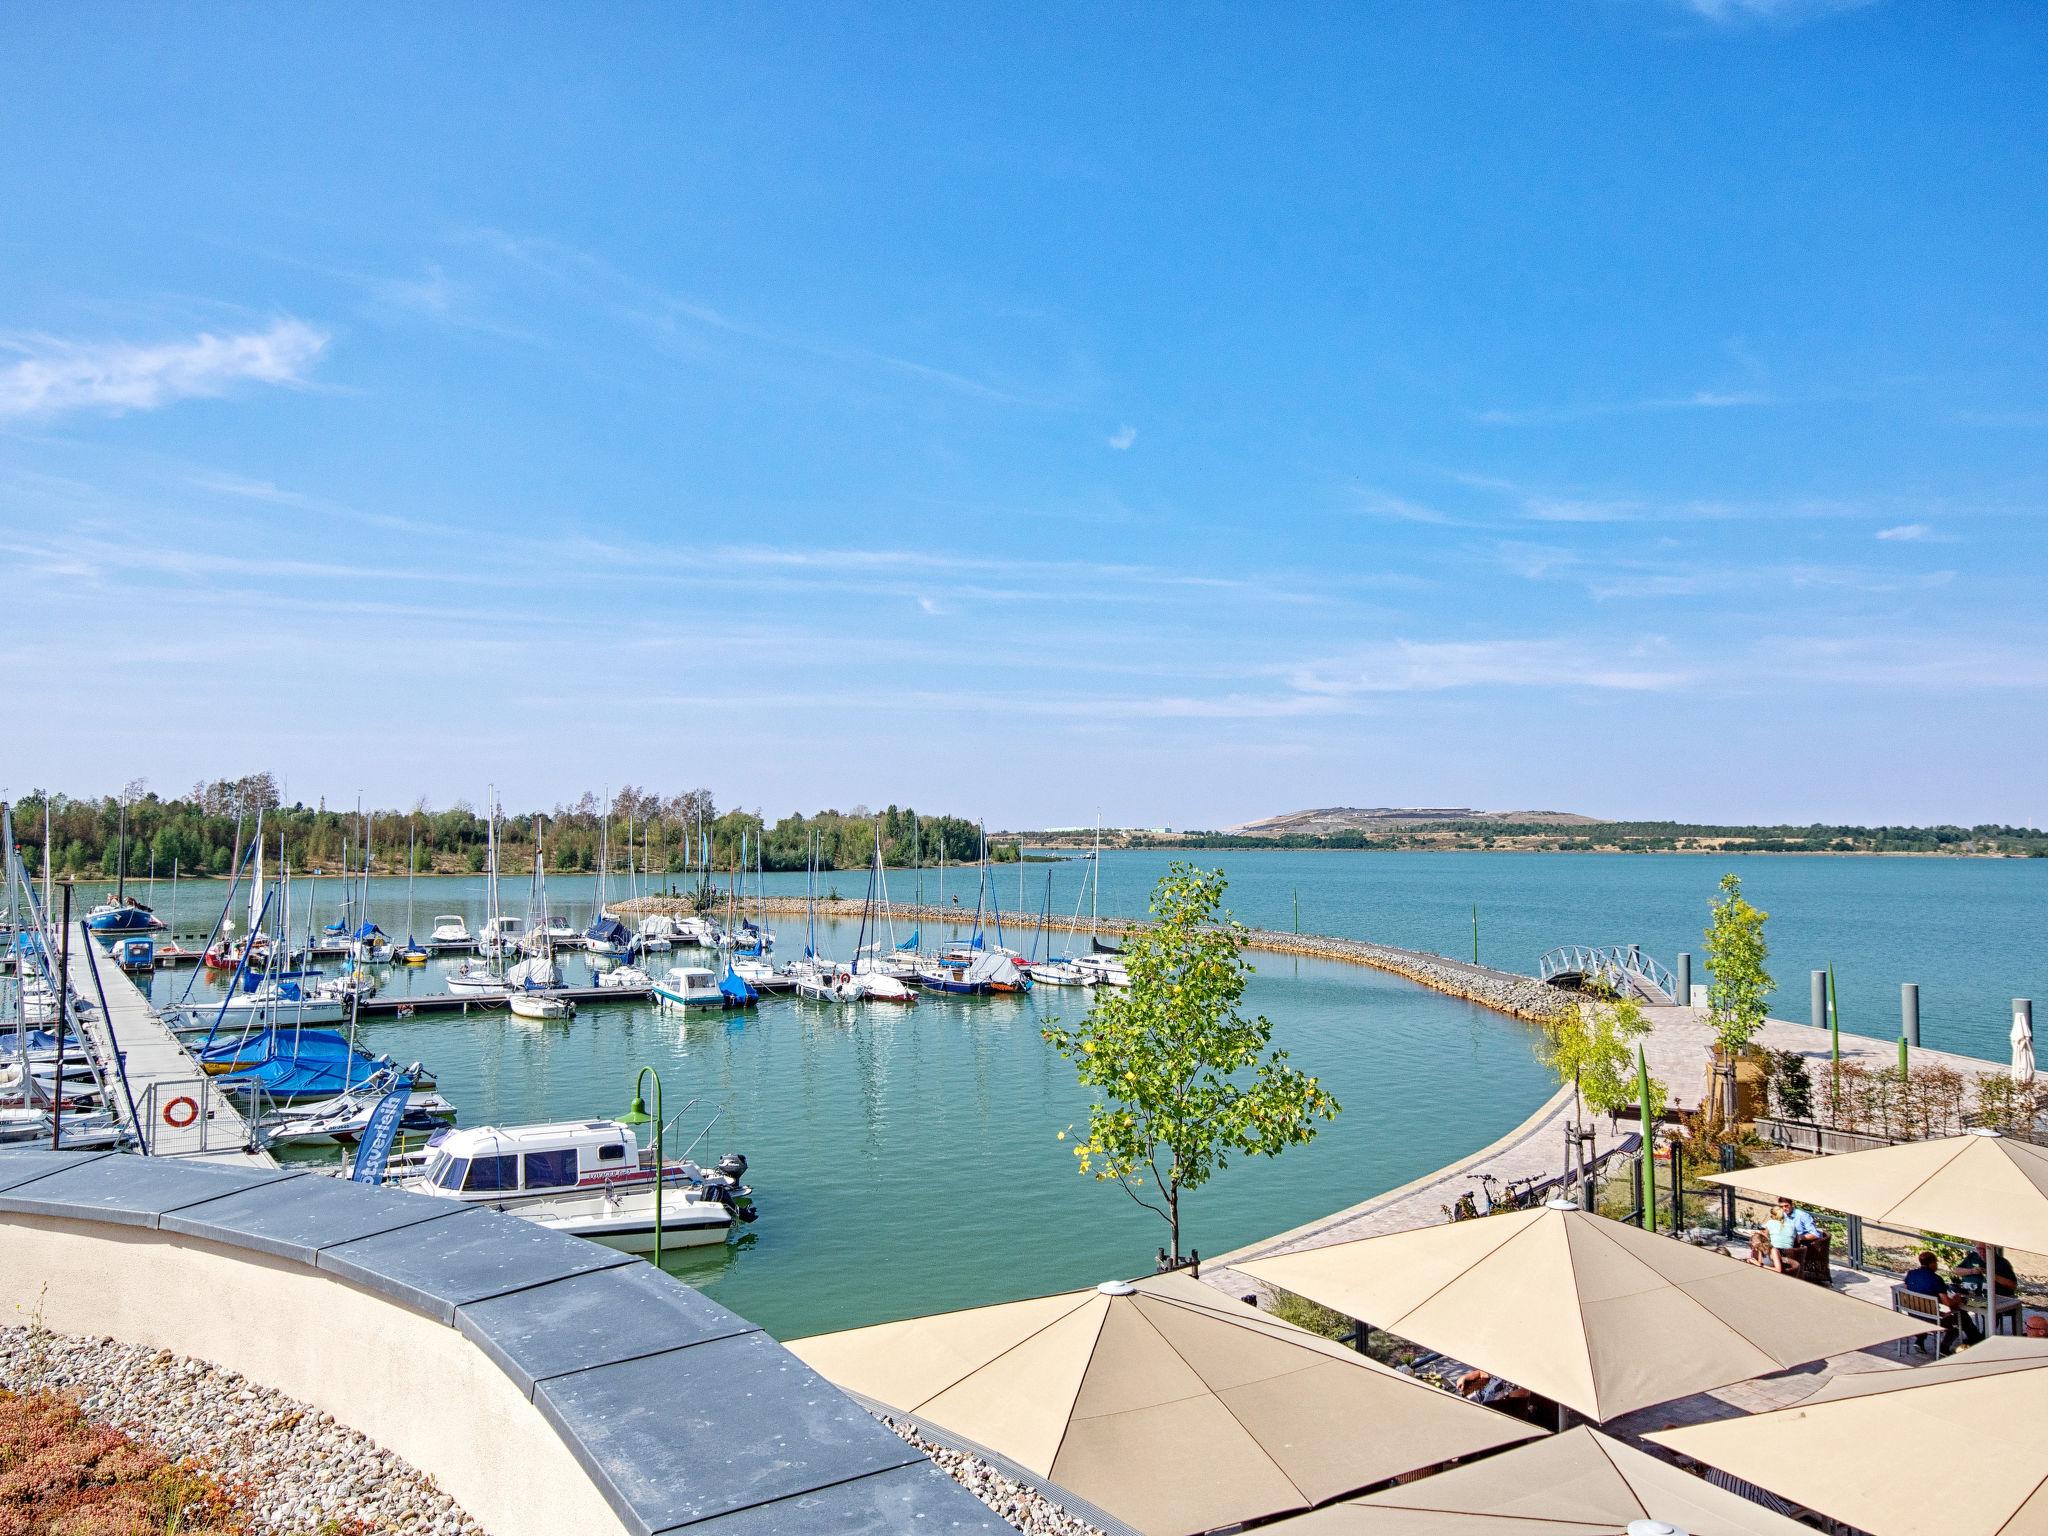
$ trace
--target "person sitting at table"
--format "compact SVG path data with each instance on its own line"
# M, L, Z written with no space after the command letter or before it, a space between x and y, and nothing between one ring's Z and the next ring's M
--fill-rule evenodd
M1780 1196L1775 1205L1776 1215L1792 1224L1795 1257L1804 1262L1816 1256L1817 1251L1825 1251L1827 1239L1810 1213L1797 1205L1788 1197Z
M1776 1270L1777 1264L1767 1232L1761 1227L1750 1233L1749 1246L1749 1254L1743 1262L1761 1268Z
M2024 1335L2031 1339L2048 1339L2048 1315L2036 1314L2027 1317L2024 1327Z
M1918 1255L1916 1266L1904 1277L1904 1288L1911 1293L1938 1298L1942 1315L1939 1352L1943 1356L1953 1353L1958 1346L1958 1331L1965 1331L1971 1343L1980 1342L1982 1334L1974 1319L1961 1310L1960 1298L1955 1289L1940 1273L1938 1256L1933 1251L1923 1251ZM1915 1337L1914 1346L1919 1353L1927 1353L1926 1334Z
M1765 1230L1772 1253L1772 1266L1778 1273L1796 1276L1801 1272L1801 1263L1795 1226L1789 1216L1774 1214L1765 1221Z
M1981 1314L1984 1307L1986 1243L1978 1242L1953 1268L1964 1310L1966 1341L1977 1342L1983 1335ZM2017 1298L2018 1275L2002 1250L1997 1259L1995 1284L2000 1303L1991 1316L1994 1332L1999 1318L2016 1314L2004 1304L2005 1298Z
M1964 1290L1981 1295L1984 1285L1984 1268L1988 1245L1980 1241L1955 1267L1957 1279ZM1996 1290L2001 1297L2017 1295L2018 1287L2017 1275L2005 1253L2001 1250L1996 1263Z

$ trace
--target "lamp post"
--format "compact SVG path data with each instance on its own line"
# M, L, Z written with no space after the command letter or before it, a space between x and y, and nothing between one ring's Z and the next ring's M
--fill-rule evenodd
M663 1229L663 1188L665 1181L664 1139L665 1125L663 1116L662 1087L658 1072L650 1065L643 1065L636 1074L631 1105L621 1122L638 1130L651 1122L641 1090L641 1083L652 1076L654 1087L654 1112L651 1118L654 1128L655 1170L655 1222L653 1260L657 1267L661 1265Z

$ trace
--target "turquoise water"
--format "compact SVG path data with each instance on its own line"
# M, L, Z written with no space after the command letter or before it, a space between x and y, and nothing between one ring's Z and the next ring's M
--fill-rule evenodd
M573 1022L541 1025L496 1012L365 1023L362 1043L401 1061L427 1061L468 1125L620 1113L640 1063L660 1070L670 1116L695 1097L677 1128L686 1143L721 1105L725 1112L694 1155L744 1150L763 1216L728 1248L687 1252L668 1261L672 1271L783 1337L1068 1288L1147 1269L1165 1228L1114 1186L1081 1178L1057 1132L1085 1117L1086 1097L1037 1033L1045 1015L1085 1009L1080 989L1044 989L1027 997L925 998L914 1008L849 1009L775 997L752 1011L675 1016L634 1004L583 1004ZM1233 1168L1188 1201L1187 1243L1211 1254L1304 1222L1412 1178L1512 1128L1550 1091L1525 1026L1379 973L1332 963L1264 956L1246 1001L1271 1019L1299 1065L1322 1076L1346 1111L1314 1144ZM389 970L386 992L442 991L441 963ZM851 955L854 927L827 923L824 953ZM778 922L782 954L801 952L800 923ZM156 978L159 1001L183 991L190 971ZM564 959L571 982L585 978L585 960Z
M1844 1028L1888 1039L1897 1037L1900 982L1918 982L1926 1045L2003 1059L2012 997L2048 998L2048 860L1887 857L1196 851L1181 856L1228 872L1230 904L1240 919L1256 926L1292 928L1297 894L1302 929L1471 958L1473 904L1479 905L1480 958L1504 969L1533 973L1542 952L1563 942L1638 943L1668 966L1682 949L1694 955L1694 980L1705 982L1702 932L1721 874L1737 872L1750 899L1770 913L1771 966L1780 983L1773 1012L1803 1022L1809 1015L1808 971L1835 966ZM1154 883L1176 855L1136 849L1104 854L1101 909L1106 914L1140 915ZM1072 915L1086 862L1021 865L1024 901L1032 918L1044 902L1046 869L1052 869L1054 911ZM431 911L457 905L473 916L482 906L480 878L421 881L418 908L423 931ZM587 919L592 882L586 877L550 880L551 898L578 922ZM185 892L180 929L209 922L221 898L217 886ZM404 919L404 881L379 880L374 899L387 928ZM944 876L947 902L975 903L975 871L952 869ZM1003 909L1015 918L1020 866L997 866L995 879ZM865 885L859 871L822 876L821 885L857 902ZM802 894L803 876L770 874L765 883L772 893ZM919 882L908 872L891 874L891 895L907 900ZM524 880L503 886L512 911L522 910ZM938 900L939 874L927 869L921 877L926 899Z
M693 1096L684 1138L726 1107L698 1154L745 1150L765 1215L733 1247L673 1259L674 1271L784 1336L1080 1285L1146 1267L1162 1228L1117 1189L1080 1178L1056 1132L1085 1115L1085 1098L1037 1034L1042 1014L1085 1008L1083 994L1047 989L1026 998L926 999L914 1010L843 1010L778 998L749 1014L672 1018L635 1005L587 1005L571 1024L540 1026L498 1014L368 1023L365 1044L403 1060L427 1060L468 1125L619 1112L642 1061L662 1070L671 1114ZM1255 925L1291 928L1297 890L1303 928L1470 957L1472 903L1479 903L1482 960L1529 971L1543 950L1563 941L1638 942L1667 963L1681 947L1695 952L1719 874L1733 867L1770 919L1781 1015L1805 1017L1807 967L1836 965L1847 1028L1894 1035L1899 980L1920 981L1926 1044L2002 1057L2010 997L2048 995L2039 939L2048 900L2048 861L1574 855L1221 852L1198 857L1228 870L1235 913ZM1322 1076L1346 1108L1315 1144L1233 1168L1190 1200L1189 1243L1211 1254L1315 1218L1418 1175L1511 1129L1549 1089L1526 1026L1363 968L1263 955L1248 998L1301 1066ZM1137 913L1169 854L1138 850L1104 856L1103 912ZM419 882L416 931L450 909L481 925L482 881L463 877ZM1035 911L1052 870L1055 911L1072 912L1084 864L1025 865L1025 900ZM219 884L182 890L178 928L205 927L222 897ZM372 899L387 930L405 933L405 881L378 880ZM591 881L552 879L551 900L580 926L587 918ZM436 967L390 973L392 989L441 990ZM974 905L974 874L947 872L946 897ZM826 953L851 953L853 924L828 923ZM776 918L785 956L801 951L801 919ZM996 874L1014 924L1019 871ZM825 885L857 900L864 878L842 872ZM183 988L188 972L156 979L159 999ZM768 877L770 891L800 891L801 877ZM912 897L916 881L892 875L892 895ZM316 891L320 921L334 915L331 891ZM524 882L506 892L518 911Z

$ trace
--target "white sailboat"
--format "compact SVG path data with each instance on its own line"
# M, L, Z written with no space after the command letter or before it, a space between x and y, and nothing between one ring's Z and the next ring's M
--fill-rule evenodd
M556 1020L572 1017L576 1009L573 1002L552 992L563 985L563 976L553 954L553 931L548 912L545 881L544 857L537 845L533 880L537 910L529 913L529 956L508 970L505 980L511 989L509 1005L514 1015L535 1020Z
M478 958L466 962L446 979L451 990L484 995L501 995L509 991L509 985L495 963L514 950L516 942L517 921L502 914L499 891L499 854L495 835L496 813L495 788L491 785L487 807L486 926L477 943ZM458 917L452 920L459 926L462 920Z

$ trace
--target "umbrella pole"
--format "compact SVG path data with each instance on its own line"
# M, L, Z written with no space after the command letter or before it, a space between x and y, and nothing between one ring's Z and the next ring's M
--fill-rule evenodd
M1985 1339L1990 1340L1995 1336L1998 1311L1997 1272L1998 1263L2002 1251L1999 1245L1986 1243L1985 1285L1985 1308L1983 1330Z
M1641 1145L1639 1149L1639 1188L1642 1193L1642 1220L1645 1231L1655 1232L1657 1228L1655 1205L1654 1139L1650 1107L1650 1082L1643 1046L1637 1043L1637 1071Z

